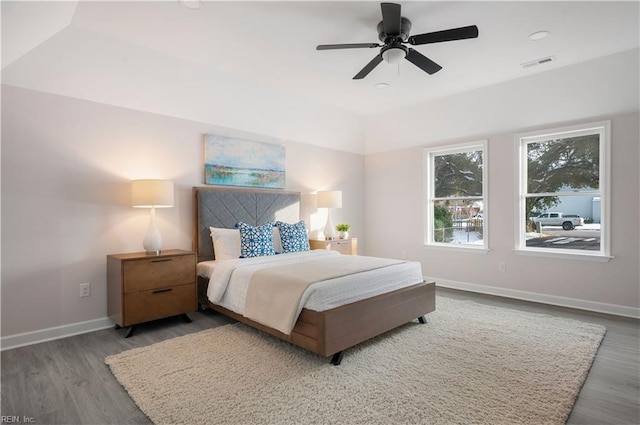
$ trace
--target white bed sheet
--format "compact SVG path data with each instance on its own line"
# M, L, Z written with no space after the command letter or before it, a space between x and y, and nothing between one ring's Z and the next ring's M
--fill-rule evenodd
M304 294L297 312L304 308L315 311L323 311L419 283L423 280L420 263L409 261L377 269L316 283L310 286ZM210 301L239 314L243 314L247 290L252 274L261 268L302 262L327 256L343 255L333 251L321 250L301 252L253 258L200 262L197 267L198 275L210 279L207 294Z

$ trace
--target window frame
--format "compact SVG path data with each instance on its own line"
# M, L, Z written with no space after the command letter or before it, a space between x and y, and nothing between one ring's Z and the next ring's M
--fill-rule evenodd
M459 251L482 253L487 253L489 250L489 229L488 176L488 139L483 139L476 141L452 145L448 145L425 148L423 156L425 174L423 180L425 184L424 198L423 209L424 207L423 221L425 228L423 235L424 240L423 245L428 248L449 249ZM435 198L435 187L434 189L435 177L433 174L435 171L435 157L459 153L469 152L472 151L482 151L482 196L459 197L472 199L481 198L483 205L483 234L482 245L478 244L455 244L439 242L435 242L433 229L434 215L433 203L442 198Z
M613 258L610 254L611 216L610 200L611 196L610 184L611 178L610 156L611 142L611 122L607 120L521 133L515 134L516 150L516 164L517 184L515 188L516 193L515 247L516 254L558 258L562 258L593 261L608 261ZM600 251L594 251L574 249L526 247L526 221L524 217L526 210L526 198L530 196L576 196L588 194L600 197ZM532 143L537 143L555 139L599 134L599 189L574 192L559 191L553 192L527 193L528 169L527 144Z

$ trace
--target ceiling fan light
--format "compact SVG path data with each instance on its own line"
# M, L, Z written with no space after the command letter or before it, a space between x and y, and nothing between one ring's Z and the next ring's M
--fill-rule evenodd
M406 52L404 49L392 47L382 52L382 56L385 61L391 64L397 64L403 60L406 56Z

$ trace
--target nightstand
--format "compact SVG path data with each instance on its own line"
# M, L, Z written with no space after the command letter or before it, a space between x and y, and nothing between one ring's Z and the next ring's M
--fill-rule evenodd
M332 250L337 251L343 254L352 255L357 255L357 238L349 238L345 239L321 240L309 240L310 248L313 249L319 249Z
M116 254L107 256L108 317L116 322L116 328L129 327L126 337L130 337L135 330L136 324L167 317L179 315L187 322L191 321L185 313L197 311L196 266L195 253L182 250L164 250L158 255L148 255L144 253Z

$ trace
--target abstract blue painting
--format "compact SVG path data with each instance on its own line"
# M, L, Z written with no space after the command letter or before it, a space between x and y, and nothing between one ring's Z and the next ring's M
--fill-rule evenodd
M204 139L205 173L205 184L218 185L269 188L276 188L281 189L285 188L285 147L276 145L210 134L205 134Z

